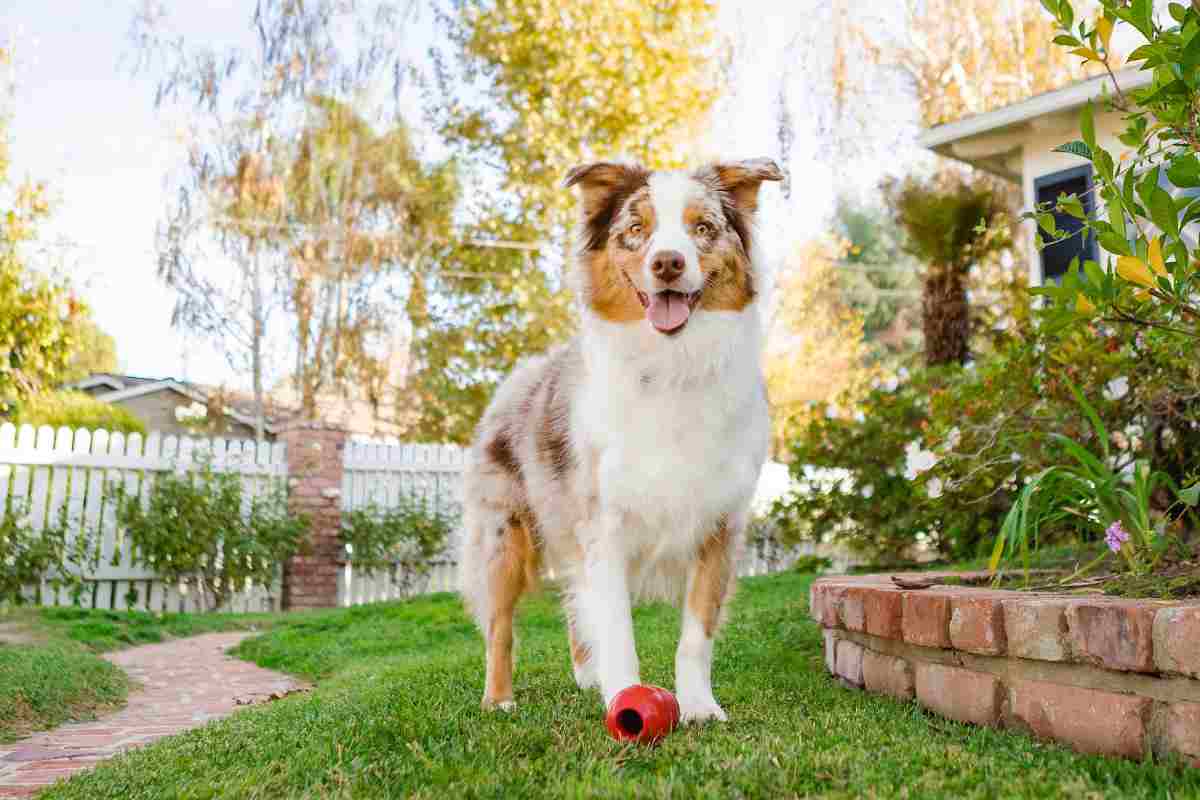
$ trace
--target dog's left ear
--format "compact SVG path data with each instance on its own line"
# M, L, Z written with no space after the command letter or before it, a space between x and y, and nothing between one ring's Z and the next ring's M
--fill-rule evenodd
M698 178L712 183L728 194L734 206L744 215L751 216L757 211L759 189L763 181L783 181L784 174L775 161L769 158L756 158L734 162L719 162L703 168L696 174Z

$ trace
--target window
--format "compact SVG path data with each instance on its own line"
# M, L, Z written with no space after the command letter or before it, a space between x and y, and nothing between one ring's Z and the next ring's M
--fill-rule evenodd
M1061 194L1075 194L1080 200L1088 216L1092 214L1095 200L1093 194L1092 171L1090 165L1083 165L1034 179L1035 201L1040 208L1043 204L1053 205ZM1078 257L1081 266L1086 259L1098 260L1098 251L1094 235L1085 236L1071 235L1044 247L1040 252L1042 283L1059 283L1074 258ZM1054 215L1056 228L1066 234L1077 234L1083 227L1083 221L1065 213L1055 211Z

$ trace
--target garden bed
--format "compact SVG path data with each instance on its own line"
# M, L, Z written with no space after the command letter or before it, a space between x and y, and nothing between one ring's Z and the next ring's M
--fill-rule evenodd
M821 578L810 589L811 615L823 626L827 670L848 685L905 699L915 698L929 710L957 721L1021 730L1070 745L1080 751L1133 758L1178 756L1200 768L1200 603L1006 591L960 585L935 585L919 589L900 589L889 574ZM925 573L902 576L909 579L954 578L966 584L977 576L961 573L936 576Z

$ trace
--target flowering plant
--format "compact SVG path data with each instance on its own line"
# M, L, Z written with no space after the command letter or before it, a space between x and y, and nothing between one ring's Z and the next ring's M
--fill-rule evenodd
M1195 488L1180 493L1168 473L1151 469L1147 460L1137 459L1130 469L1116 468L1117 461L1110 449L1108 432L1096 411L1073 383L1070 388L1101 449L1099 457L1071 438L1054 432L1046 436L1047 444L1056 445L1073 463L1052 465L1037 474L1023 488L1006 517L995 540L989 568L994 572L1005 556L1021 555L1028 575L1029 556L1038 546L1038 536L1043 526L1069 516L1083 521L1085 530L1103 531L1108 549L1124 558L1131 572L1142 575L1153 569L1170 546L1172 537L1168 535L1169 514L1180 506L1196 506ZM1152 495L1161 488L1177 498L1164 514L1152 512ZM1109 556L1104 553L1063 581L1069 581L1088 571Z

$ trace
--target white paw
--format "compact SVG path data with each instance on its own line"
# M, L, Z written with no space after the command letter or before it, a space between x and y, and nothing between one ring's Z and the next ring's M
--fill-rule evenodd
M697 700L680 697L681 724L698 724L713 720L724 722L728 719L726 713L712 697Z
M516 706L515 702L509 698L509 700L495 701L485 698L482 702L481 706L484 711L491 712L501 711L502 712L511 712L515 710Z
M582 665L573 665L573 670L576 683L579 688L584 690L599 687L599 678L590 660Z

